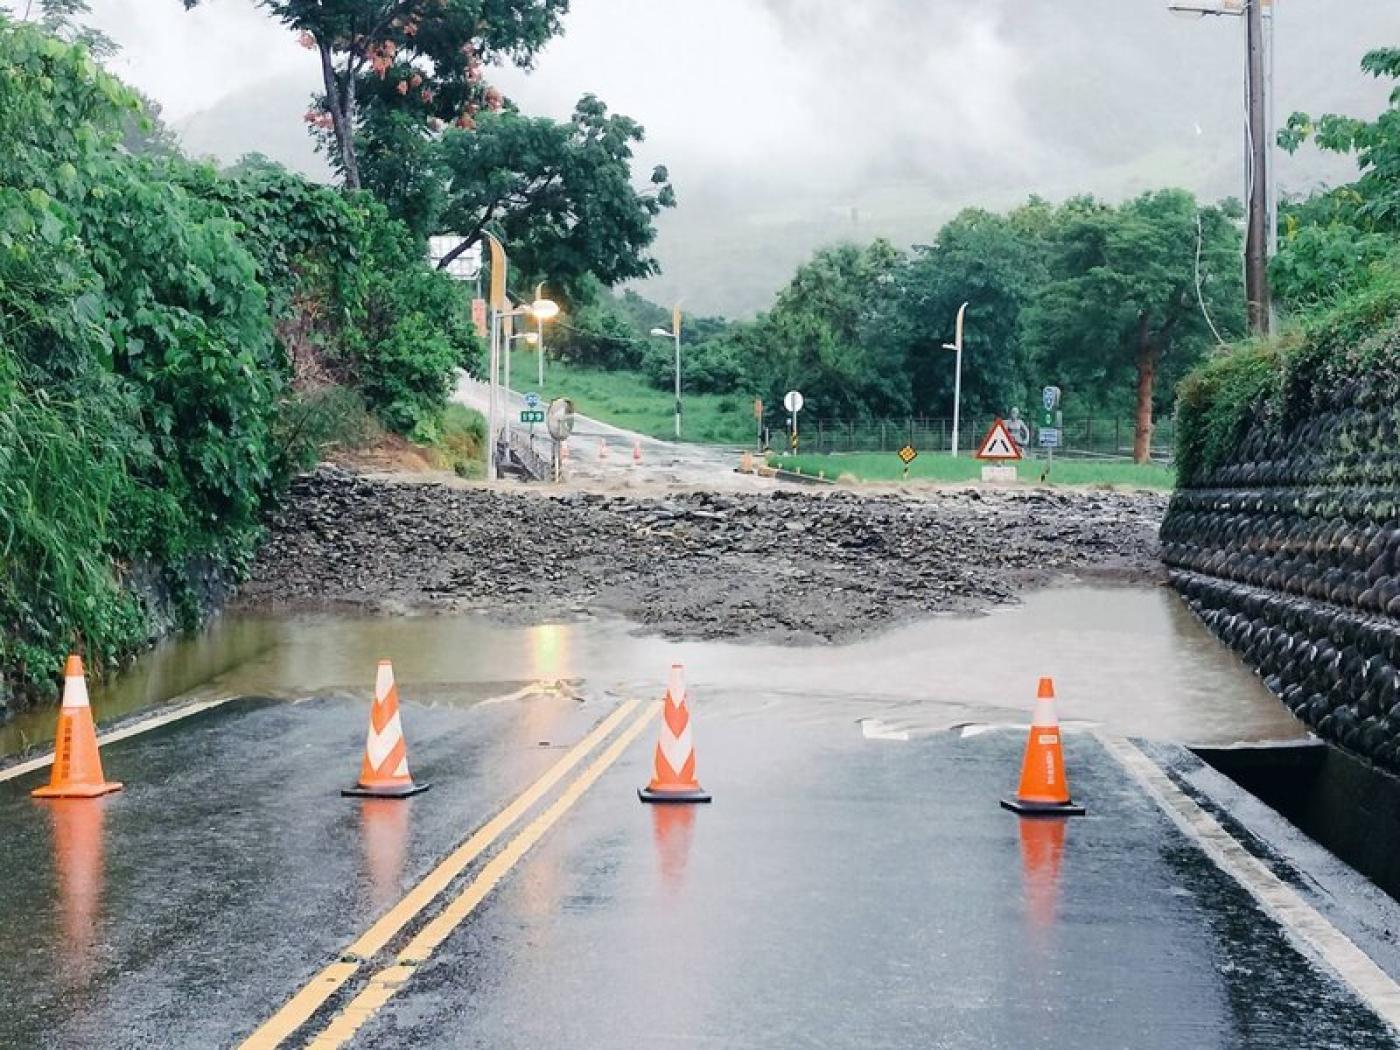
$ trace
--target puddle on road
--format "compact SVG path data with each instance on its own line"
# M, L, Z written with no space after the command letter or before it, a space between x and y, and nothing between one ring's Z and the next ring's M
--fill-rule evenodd
M1239 661L1205 632L1170 591L1159 587L1074 585L1031 592L1023 603L982 617L931 618L844 646L799 647L709 642L668 642L617 620L507 628L477 614L375 618L321 615L286 617L232 616L222 618L198 635L165 643L146 655L116 683L94 690L94 705L103 723L171 699L248 695L294 698L327 693L369 694L377 658L393 659L401 692L409 700L434 703L470 703L510 693L528 683L583 679L589 690L659 696L671 661L683 661L697 702L710 693L730 717L742 717L746 708L782 706L795 720L839 720L876 719L893 734L945 729L964 723L1026 722L1039 675L1055 676L1061 720L1100 723L1115 732L1195 743L1297 738L1306 731ZM53 712L30 712L0 729L0 756L52 739Z

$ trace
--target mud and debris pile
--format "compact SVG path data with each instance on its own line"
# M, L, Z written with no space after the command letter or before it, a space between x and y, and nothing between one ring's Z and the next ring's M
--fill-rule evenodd
M1400 445L1396 445L1400 408L1368 383L1343 383L1307 416L1288 428L1263 418L1252 425L1230 456L1194 486L1175 495L1162 531L1162 552L1172 582L1206 624L1256 668L1271 690L1320 736L1400 772Z
M1026 586L1077 570L1140 578L1160 573L1155 535L1167 502L1163 494L1098 491L992 490L947 491L917 496L860 494L852 491L670 492L651 495L571 492L559 495L371 479L331 468L298 479L239 599L240 606L305 610L358 609L377 612L484 609L512 622L562 620L589 614L616 614L673 637L843 640L929 613L983 610L1012 600Z

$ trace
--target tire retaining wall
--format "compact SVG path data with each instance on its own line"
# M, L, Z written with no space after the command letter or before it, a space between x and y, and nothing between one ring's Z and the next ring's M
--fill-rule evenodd
M1351 383L1305 420L1287 430L1262 420L1251 426L1227 463L1175 493L1161 531L1163 557L1173 585L1208 628L1253 666L1271 690L1320 737L1400 773L1400 427L1400 404L1378 402L1371 389Z

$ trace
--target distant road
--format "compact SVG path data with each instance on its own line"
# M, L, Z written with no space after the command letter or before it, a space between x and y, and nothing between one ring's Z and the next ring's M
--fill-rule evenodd
M664 441L578 414L574 432L568 443L568 477L577 480L623 481L631 478L640 481L676 484L709 484L717 482L767 484L735 473L741 453L737 447L711 446ZM489 408L489 385L483 381L462 375L454 400L487 416ZM505 408L520 430L529 433L532 427L518 423L520 412L526 408L523 394L505 390ZM551 440L543 425L533 427L537 448L547 455ZM642 457L640 465L634 464L634 449L639 445ZM607 452L599 458L603 444Z

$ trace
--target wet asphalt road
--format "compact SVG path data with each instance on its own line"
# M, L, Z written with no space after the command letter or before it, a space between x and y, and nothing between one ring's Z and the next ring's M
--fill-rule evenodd
M1089 733L1068 736L1070 783L1091 814L1068 823L1023 823L995 805L1017 775L1022 733L915 733L909 741L865 739L851 711L792 721L784 703L760 693L722 690L695 696L699 775L716 802L698 809L644 808L633 792L648 776L651 725L363 1026L352 1045L367 1047L1391 1047L1395 1037L1338 979L1306 959L1252 900L1177 830ZM0 924L0 1045L7 1047L231 1046L250 1033L451 849L525 787L614 706L612 697L543 695L469 706L454 685L451 704L428 688L403 690L413 772L435 786L410 802L367 808L336 793L353 774L363 733L364 699L332 694L297 704L247 701L106 748L107 772L130 786L96 805L36 803L26 797L38 774L0 784L0 878L7 920ZM323 1027L363 983L354 982L298 1032L297 1046ZM447 891L450 899L482 868L479 862Z

